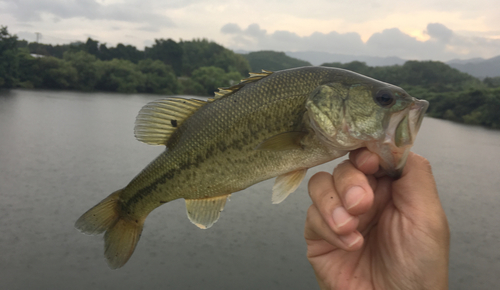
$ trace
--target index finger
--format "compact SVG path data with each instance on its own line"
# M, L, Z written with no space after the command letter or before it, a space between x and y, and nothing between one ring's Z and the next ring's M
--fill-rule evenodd
M342 235L349 233L355 230L358 224L358 219L349 214L342 205L342 202L335 188L332 175L325 172L319 172L310 179L308 184L309 194L314 205L318 210L323 218L324 222L337 234Z
M379 160L380 160L378 155L370 151L366 148L361 148L350 152L349 157L350 161L354 164L356 168L362 172L367 175L371 175L376 173L379 169Z

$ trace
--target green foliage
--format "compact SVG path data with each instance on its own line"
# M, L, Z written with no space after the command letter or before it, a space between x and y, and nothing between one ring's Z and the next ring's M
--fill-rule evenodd
M483 81L484 84L488 87L492 88L496 88L500 87L500 77L486 77Z
M131 45L119 44L115 47L109 47L89 37L85 43L81 42L53 46L49 44L29 43L9 34L6 27L1 26L0 31L0 88L35 88L113 91L125 93L153 93L158 94L213 95L215 90L220 87L228 87L237 83L249 72L252 63L252 70L257 72L263 69L275 71L290 68L310 65L310 63L289 57L281 52L263 51L240 55L206 39L176 42L171 39L156 39L154 45L142 51ZM337 67L357 72L402 87L413 96L427 100L431 103L427 113L431 116L469 124L480 125L500 129L500 77L486 78L482 81L437 61L409 61L402 65L379 67L371 67L362 62L355 61L348 63L327 63L322 66ZM34 57L29 54L43 55L43 57Z
M232 85L237 84L241 79L241 75L237 72L231 72L227 73L222 69L218 67L211 66L207 67L202 67L197 69L193 72L191 77L193 81L198 83L202 86L204 90L204 94L213 95L217 88L228 87Z
M241 55L237 54L230 50L224 48L222 52L214 56L213 62L213 66L217 67L222 68L227 72L232 72L237 73L240 75L248 75L250 71L250 66L247 60Z
M349 70L389 83L401 86L421 86L425 87L427 91L434 92L460 91L472 86L478 86L481 82L477 79L465 73L463 73L441 62L435 61L408 61L402 66L398 65L379 67L372 67L368 66L363 62L355 61L346 64L336 63L328 63L322 64L322 66L343 68Z
M24 48L25 47L29 49L29 53L34 54L40 55L51 56L59 58L62 58L64 53L70 49L71 45L57 45L53 46L50 44L46 44L34 42L28 43L26 41L22 40L23 41L18 41L18 47Z
M101 78L102 73L98 69L99 65L96 57L88 52L82 51L74 52L68 51L64 53L63 59L76 69L77 73L77 81L74 87L78 90L87 91L92 91Z
M199 83L187 77L183 77L179 78L179 93L183 95L206 95L206 89Z
M166 40L162 39L155 39L155 44L150 48L146 46L145 53L148 58L155 60L159 60L166 64L171 66L175 72L176 75L180 76L182 72L182 68L183 64L182 62L183 58L183 50L181 46L171 39Z
M284 52L266 51L260 51L256 52L253 52L243 55L248 61L253 72L261 72L262 69L267 70L274 71L292 68L297 67L308 66L312 66L309 62L301 60L287 56Z
M117 59L112 59L114 60L97 63L97 68L103 74L96 86L96 90L107 91L114 91L124 93L134 93L143 90L146 78L142 72L138 71L135 64L127 60Z
M15 86L17 81L18 73L17 41L17 36L13 36L8 33L7 27L1 26L0 29L0 88L11 88Z
M19 67L18 65L19 72L17 86L23 88L31 88L40 87L42 82L41 76L33 73L37 67L37 59L31 56L27 47L19 49L17 56L19 63Z
M2 39L0 46L10 48L1 50L0 56L9 61L2 61L0 67L0 86L5 87L68 89L87 91L99 90L106 91L116 91L126 93L140 92L162 94L180 94L213 95L215 88L229 86L236 83L249 72L249 64L245 58L213 42L206 40L196 40L177 43L171 39L156 39L153 47L146 47L144 51L139 51L135 46L119 44L115 47L109 47L89 37L86 42L75 42L70 44L53 46L49 44L31 43L9 35L6 27L2 29ZM30 54L44 56L34 58Z
M98 46L99 42L94 40L89 37L86 42L83 46L83 51L84 51L97 57L99 56L99 50Z
M38 75L41 79L41 84L38 85L43 88L58 89L69 89L74 88L77 82L78 78L78 71L67 62L63 60L53 57L44 57L36 59L34 70Z
M141 92L148 93L163 94L170 95L178 93L178 84L176 76L172 68L161 61L157 60L146 59L139 62L137 67L144 76L145 80L144 85Z
M134 63L138 63L139 61L144 59L144 53L143 51L139 51L135 46L129 45L125 45L120 43L114 48L109 48L109 54L112 60L113 59L119 59L128 60Z
M140 60L144 59L144 52L138 50L135 46L129 45L125 45L120 43L115 47L108 48L105 44L99 44L99 42L88 37L86 43L76 44L69 46L69 51L75 52L82 51L86 52L92 55L101 60L106 60L119 59L128 60L134 63L138 63Z
M248 62L241 56L213 42L203 39L204 40L182 41L178 44L183 48L183 53L182 62L183 64L182 75L190 76L197 68L212 66L218 67L224 70L225 72L236 71L243 75L247 75L250 69Z
M487 94L487 98L485 103L482 107L484 111L482 112L483 116L481 124L482 125L498 129L500 129L500 89L498 88L489 90L489 94Z
M431 103L428 112L431 117L441 118L453 121L496 128L500 129L500 114L497 113L500 111L500 89L493 89L489 88L477 89L472 88L466 91L438 93L430 93L426 95L426 99Z

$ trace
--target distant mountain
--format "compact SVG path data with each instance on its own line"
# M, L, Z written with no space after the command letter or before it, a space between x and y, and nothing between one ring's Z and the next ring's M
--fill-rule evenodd
M290 68L306 66L311 66L311 63L298 59L288 56L284 52L266 51L259 51L255 52L251 52L246 54L242 54L248 61L253 72L259 72L263 69L272 71L276 71Z
M324 63L330 63L334 62L347 63L354 61L364 62L369 66L379 66L402 65L407 61L398 57L383 57L361 56L338 54L324 52L304 51L299 52L286 52L287 55L300 59L309 61L314 65L320 65ZM500 55L489 59L477 58L473 58L465 60L455 59L445 62L450 66L478 78L482 79L486 77L496 77L500 76Z
M326 52L308 51L299 51L297 52L284 52L289 56L307 61L315 65L320 65L324 63L330 63L334 62L347 63L355 61L365 62L369 66L378 66L401 65L407 61L398 57L379 57L359 55L350 55L331 53Z
M448 65L461 71L465 72L478 78L482 79L486 77L500 77L500 55L489 59L485 59L477 58L465 60L452 60L447 63Z
M464 59L466 60L458 59L453 59L449 61L445 62L449 65L452 64L460 64L475 63L479 63L485 61L485 59L483 58L472 58L470 59Z
M299 51L297 52L285 52L286 55L297 60L302 60L308 62L313 65L320 65L326 63L335 63L333 62L348 63L354 61L364 62L369 66L380 66L403 65L407 60L397 57L378 57L362 55L358 56L354 55L337 54L333 53L312 51ZM449 66L471 75L480 79L484 79L486 77L500 77L500 55L489 59L474 58L463 60L459 59L455 59L445 62ZM269 66L264 63L264 59L260 60L263 61L260 66L264 67ZM251 54L251 52L243 51L237 51L237 53L242 53ZM294 66L299 66L298 64L294 64Z

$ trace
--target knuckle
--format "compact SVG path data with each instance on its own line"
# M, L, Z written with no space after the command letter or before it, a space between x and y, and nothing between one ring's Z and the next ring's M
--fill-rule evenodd
M329 182L324 182L331 179L332 177L330 173L324 172L318 172L309 179L308 184L308 192L310 197L312 198L316 196L321 195L323 190L331 190L331 185L330 187Z
M328 200L331 199L337 200L337 192L335 190L328 188L326 188L319 192L319 196L320 196Z

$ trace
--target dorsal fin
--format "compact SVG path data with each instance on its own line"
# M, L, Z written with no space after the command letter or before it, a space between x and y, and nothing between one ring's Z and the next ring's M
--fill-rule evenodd
M206 101L195 99L188 99L172 97L153 101L147 104L140 110L135 123L134 134L138 141L153 145L166 145L167 141L175 130L179 126L190 116L202 106L206 104Z
M262 72L260 73L249 73L249 77L244 79L239 83L233 86L225 88L217 88L220 90L217 92L215 92L215 99L218 99L229 95L237 91L246 85L246 84L255 82L263 78L268 76L273 73L272 71L262 70Z

